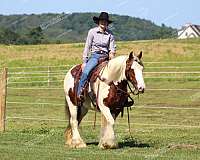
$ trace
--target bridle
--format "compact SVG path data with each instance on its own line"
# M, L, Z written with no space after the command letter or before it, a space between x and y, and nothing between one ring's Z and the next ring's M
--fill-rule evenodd
M114 84L114 81L113 84L114 86L123 93L127 95L130 100L130 102L129 100L125 106L124 106L123 106L122 110L121 115L123 118L123 113L124 107L128 108L127 109L127 116L128 116L127 118L128 120L129 134L131 134L131 130L130 121L129 108L131 111L131 106L133 106L134 102L133 97L132 99L131 94L136 95L138 95L138 101L139 99L139 92L135 83L130 80L130 76L128 79L126 74L127 81L128 82L126 82L130 91L129 93L128 90L126 91L123 90ZM131 61L130 65L129 63L129 68L125 70L127 71L128 70L130 72L132 64L133 64L133 61ZM131 85L130 87L129 81L133 84L134 88L134 90L132 90ZM139 62L137 61L139 64L143 66L142 62L140 60ZM134 91L138 90L137 91L137 92Z
M126 106L124 107L131 107L134 103L134 101L132 97L131 98L131 94L134 95L138 95L139 98L139 92L135 83L130 80L132 79L128 78L127 79L127 85L130 91L129 93L127 89L127 91L125 91L117 86L113 81L110 81L110 82L104 78L101 78L101 75L103 74L99 75L98 77L100 80L101 81L109 85L109 86L113 85L116 89L126 95L127 95L127 96L130 100ZM132 60L130 64L129 65L128 69L125 70L128 72L132 71L131 70L131 66L134 61L135 61L141 65L143 66L142 62L137 62L136 60ZM133 84L134 88L134 89L133 91L129 83L130 81ZM125 76L128 77L128 74Z
M132 71L131 67L134 61L138 63L139 65L143 66L143 63L140 61L135 60L131 60L131 63L129 63L127 68L126 69L126 74L125 72L126 75L128 87L130 91L129 94L138 95L139 95L139 92L137 88L137 83L135 79L133 81L130 75L131 73L130 72ZM132 90L132 88L130 86L129 82L131 82L134 87L134 90ZM135 72L134 75L135 77Z
M127 89L127 91L125 91L117 86L113 81L110 82L106 79L101 77L103 72L105 68L104 66L104 68L100 75L98 76L99 80L105 83L110 86L112 85L119 91L127 96L130 100L131 101L129 101L125 104L126 105L122 107L122 118L123 116L123 109L126 107L127 108L128 118L129 133L131 133L130 124L129 107L131 111L131 106L135 105L134 104L134 100L131 96L131 94L136 95L138 95L138 99L139 97L139 92L136 86L136 84L134 84L130 79L128 80L127 78L126 83L130 91L129 93ZM131 85L130 87L129 81L133 84L134 88L134 90L132 90ZM129 72L131 70L131 68L133 61L129 64L131 66L128 69ZM98 83L98 89L96 101L98 99L99 85ZM96 113L95 111L95 117L94 126L95 128L96 120ZM137 62L141 65L144 65L140 62ZM98 103L97 104L98 106Z

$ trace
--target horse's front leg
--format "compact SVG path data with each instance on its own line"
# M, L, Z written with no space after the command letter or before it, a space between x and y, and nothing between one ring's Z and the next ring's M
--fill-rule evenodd
M102 114L101 119L101 131L100 138L99 147L105 149L118 148L118 143L117 143L114 131L114 119L111 113L109 108L103 105L101 105L100 108Z

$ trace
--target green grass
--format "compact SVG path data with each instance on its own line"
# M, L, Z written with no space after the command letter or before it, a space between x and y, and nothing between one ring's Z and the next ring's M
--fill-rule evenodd
M188 88L193 89L200 88L198 74L152 74L144 73L147 88L146 92L138 98L135 95L135 105L130 112L131 124L131 135L128 131L127 116L126 111L123 118L118 117L115 128L117 139L119 143L119 149L111 150L102 150L98 148L99 135L100 131L100 113L97 114L97 125L95 131L93 128L94 112L90 111L81 124L80 129L81 136L87 144L87 148L83 149L72 149L65 146L63 134L66 126L64 108L63 78L66 72L69 67L50 68L51 72L50 77L50 88L62 88L49 90L41 89L48 87L47 78L37 76L47 76L47 68L14 68L17 67L40 66L54 66L81 63L81 55L84 45L80 44L49 45L11 46L0 45L0 68L6 65L9 69L9 74L8 87L6 132L0 134L0 159L74 159L85 159L90 160L97 159L110 159L163 160L193 160L200 159L200 90L176 91L161 91L147 90L152 89L168 88L175 89ZM192 39L190 40L170 40L123 42L118 42L118 55L127 53L133 49L136 53L143 49L144 55L145 72L187 71L188 72L200 70L200 68L191 68L200 65L200 43L199 39ZM155 63L151 65L150 61L163 61L172 62L195 61L195 63L187 64L170 64L166 63L160 64ZM160 66L165 67L174 66L183 68L150 68ZM38 74L22 74L29 72L38 72L42 72ZM159 76L168 77L167 78L146 78ZM14 88L40 88L38 89L16 89ZM57 121L40 120L42 119L56 119ZM47 81L45 82L28 83L32 81ZM8 102L20 102L25 104L17 104ZM60 72L55 76L53 72ZM28 103L42 103L40 104L27 104ZM62 80L58 82L52 82L52 81ZM175 79L170 77L180 77ZM12 74L16 72L21 74ZM52 103L50 104L41 104L43 103ZM18 79L19 76L24 78Z
M35 123L31 125L28 123L34 123L32 122L27 123L19 122L26 126L29 125L29 128L25 128L21 127L20 129L11 129L2 134L1 135L1 143L0 147L1 158L6 159L68 159L198 159L199 155L199 145L199 133L200 129L182 128L168 128L162 127L157 128L156 126L132 125L132 133L130 137L127 131L127 126L120 125L116 125L117 140L118 139L120 148L115 150L102 150L97 147L99 131L98 126L95 131L91 126L81 126L80 129L82 136L88 145L86 149L72 149L64 146L63 132L64 128L64 123L47 123L41 122ZM12 128L12 125L9 125L9 128ZM185 143L184 147L180 146ZM19 124L15 121L15 125Z

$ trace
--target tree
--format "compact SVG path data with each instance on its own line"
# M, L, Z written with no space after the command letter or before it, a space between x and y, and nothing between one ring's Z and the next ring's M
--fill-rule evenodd
M16 44L17 40L20 36L16 33L7 28L5 29L6 28L1 28L0 31L0 43L7 44Z
M42 31L41 27L37 27L32 29L31 29L27 36L28 38L28 39L29 42L27 43L32 44L41 44L44 39L44 35Z

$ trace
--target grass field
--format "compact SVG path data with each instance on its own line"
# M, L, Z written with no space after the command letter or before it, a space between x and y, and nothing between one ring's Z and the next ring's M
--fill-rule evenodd
M196 160L200 158L200 73L170 73L166 74L150 73L149 72L200 72L200 39L193 40L158 40L152 41L118 42L117 44L118 50L117 55L127 54L132 50L136 52L143 51L144 55L143 59L145 66L145 71L144 75L147 88L146 92L138 98L134 96L135 104L131 111L131 135L128 131L127 118L126 111L123 118L119 117L116 122L115 130L119 144L119 149L111 150L102 150L98 148L100 116L100 114L97 114L97 124L96 129L93 129L94 112L90 111L83 121L80 127L80 132L83 138L87 143L87 148L83 149L72 149L64 146L64 139L63 134L66 126L64 110L64 96L62 88L62 80L68 68L64 66L57 68L51 67L50 84L47 83L47 72L48 67L42 68L15 68L18 67L72 65L81 62L81 53L83 49L83 44L40 45L20 46L0 46L0 67L7 66L9 70L7 108L6 132L0 134L0 159L76 159L132 159L140 160L147 159L152 160L156 159L167 160ZM191 89L189 90L157 90L155 89ZM149 62L158 62L162 61L168 63L150 63ZM52 88L47 90L43 88Z

